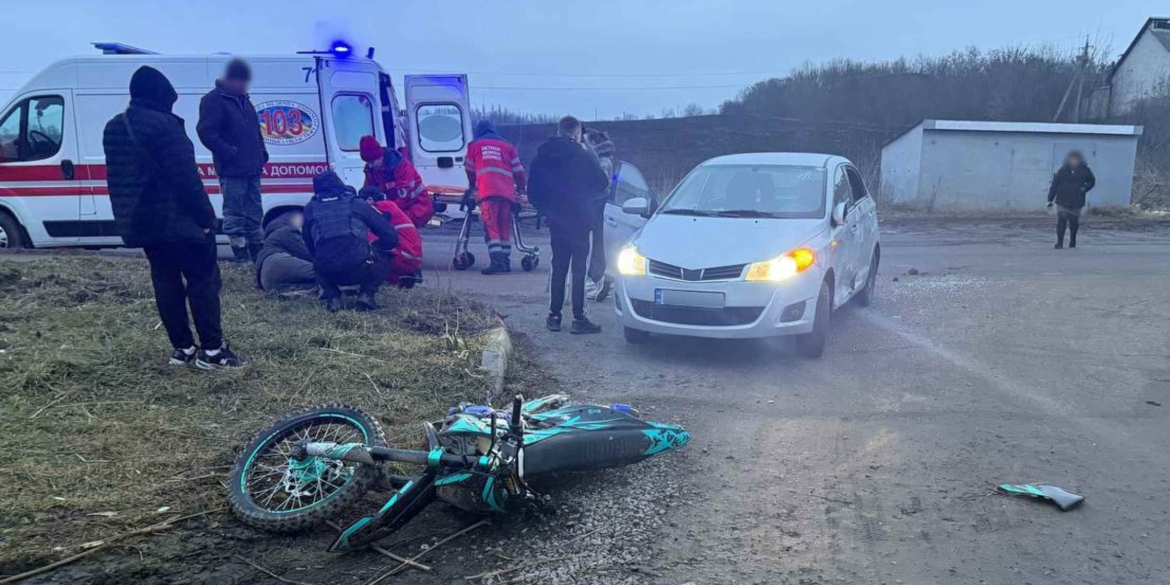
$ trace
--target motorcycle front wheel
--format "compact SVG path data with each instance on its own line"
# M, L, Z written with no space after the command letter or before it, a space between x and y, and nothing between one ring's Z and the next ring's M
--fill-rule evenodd
M370 415L356 408L337 404L310 407L293 413L258 433L248 441L237 457L229 475L229 506L234 515L244 523L263 531L286 534L301 532L340 515L359 500L380 476L378 466L306 456L301 460L293 456L293 449L300 441L346 443L362 443L369 447L385 447L386 443L380 424Z

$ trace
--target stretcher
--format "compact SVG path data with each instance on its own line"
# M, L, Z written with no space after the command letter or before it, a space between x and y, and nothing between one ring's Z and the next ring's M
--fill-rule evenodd
M432 198L436 205L454 206L466 212L464 216L452 259L452 267L457 270L465 270L475 264L475 255L468 250L471 231L471 225L478 217L477 203L472 197L467 204L463 193L439 192L432 192ZM520 220L525 219L534 219L538 217L537 210L525 201L518 211L514 210L512 226L513 247L522 254L521 266L524 271L529 272L535 269L539 264L540 247L525 245L520 228ZM484 236L486 242L487 236L485 229Z

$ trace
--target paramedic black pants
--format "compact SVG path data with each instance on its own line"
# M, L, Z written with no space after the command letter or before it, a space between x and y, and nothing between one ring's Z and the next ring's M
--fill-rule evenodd
M549 218L549 224L552 253L552 278L550 292L550 315L561 315L565 298L566 280L571 268L572 278L572 307L574 319L579 319L585 317L584 298L584 286L587 269L587 261L590 249L590 229L586 226L567 224Z
M360 285L360 293L372 295L376 294L380 286L385 280L391 265L391 256L381 251L372 250L368 260L357 265L340 267L319 263L314 264L318 282L322 288L322 299L327 300L341 297L340 286L353 285Z
M205 349L218 349L222 343L220 293L221 277L217 260L217 248L213 239L205 243L189 243L181 242L149 244L143 247L150 266L156 302L160 317L173 347L177 349L188 349L196 344L189 327L187 306L189 305L201 347Z

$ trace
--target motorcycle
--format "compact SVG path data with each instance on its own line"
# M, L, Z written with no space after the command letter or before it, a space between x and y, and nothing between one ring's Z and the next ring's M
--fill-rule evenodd
M374 514L362 517L343 529L328 549L335 553L359 549L396 532L436 499L476 514L502 514L528 506L539 506L542 498L525 483L528 478L557 472L598 470L632 464L685 446L692 437L681 426L644 421L636 410L626 405L568 404L569 396L560 394L525 402L521 395L514 398L510 415L487 406L460 404L441 421L424 423L428 451L389 448L377 419L360 409L338 404L316 406L293 413L250 438L236 459L229 477L229 507L241 521L260 530L286 534L304 531L338 516L363 498L369 489L388 483L397 489ZM424 466L423 472L410 476L393 475L385 467L391 462Z

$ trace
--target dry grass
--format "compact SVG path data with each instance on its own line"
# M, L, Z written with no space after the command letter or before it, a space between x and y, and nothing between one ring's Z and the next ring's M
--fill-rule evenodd
M174 513L221 507L226 493L221 483L242 440L288 410L313 403L341 401L379 414L391 442L406 446L422 440L418 422L439 415L460 400L483 401L484 385L477 373L479 333L499 322L489 309L442 290L383 291L381 312L328 314L310 297L279 301L253 289L251 271L225 266L223 304L225 331L234 348L252 362L240 372L208 373L166 365L169 346L156 314L147 268L142 260L63 256L22 263L0 262L0 476L0 574L16 572L62 555L52 547L76 545L157 520L156 509L169 505ZM524 375L519 382L544 382Z

